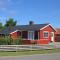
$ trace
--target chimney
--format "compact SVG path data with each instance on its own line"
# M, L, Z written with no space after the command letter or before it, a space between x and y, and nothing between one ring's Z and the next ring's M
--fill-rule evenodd
M31 21L30 20L29 25L33 25L34 23L35 22Z

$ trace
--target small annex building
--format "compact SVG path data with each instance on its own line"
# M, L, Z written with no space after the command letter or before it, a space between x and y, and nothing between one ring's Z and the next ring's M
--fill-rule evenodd
M60 28L56 28L55 37L55 42L60 42Z

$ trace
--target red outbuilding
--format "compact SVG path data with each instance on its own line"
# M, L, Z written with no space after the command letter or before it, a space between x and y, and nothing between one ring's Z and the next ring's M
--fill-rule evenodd
M60 28L57 28L55 34L55 42L60 42Z

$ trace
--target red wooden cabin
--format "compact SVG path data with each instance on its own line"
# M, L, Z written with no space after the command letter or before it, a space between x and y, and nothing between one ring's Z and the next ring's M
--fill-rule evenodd
M52 26L50 25L52 24L34 24L30 23L29 25L24 25L16 26L13 28L9 30L9 28L5 30L6 32L4 33L8 34L6 33L10 34L11 38L14 39L19 37L20 36L21 36L24 42L24 44L33 44L31 43L38 44L48 44L52 42L54 42L55 38L55 33L56 31L54 27Z

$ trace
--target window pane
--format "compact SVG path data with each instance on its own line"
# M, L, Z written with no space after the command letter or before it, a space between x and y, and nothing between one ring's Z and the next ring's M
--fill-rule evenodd
M48 38L48 32L44 32L44 38Z
M34 39L38 39L38 31L35 31L34 38Z
M34 32L29 32L29 39L33 40L34 38Z
M22 38L27 39L27 34L28 36L27 32L28 31L22 31Z

